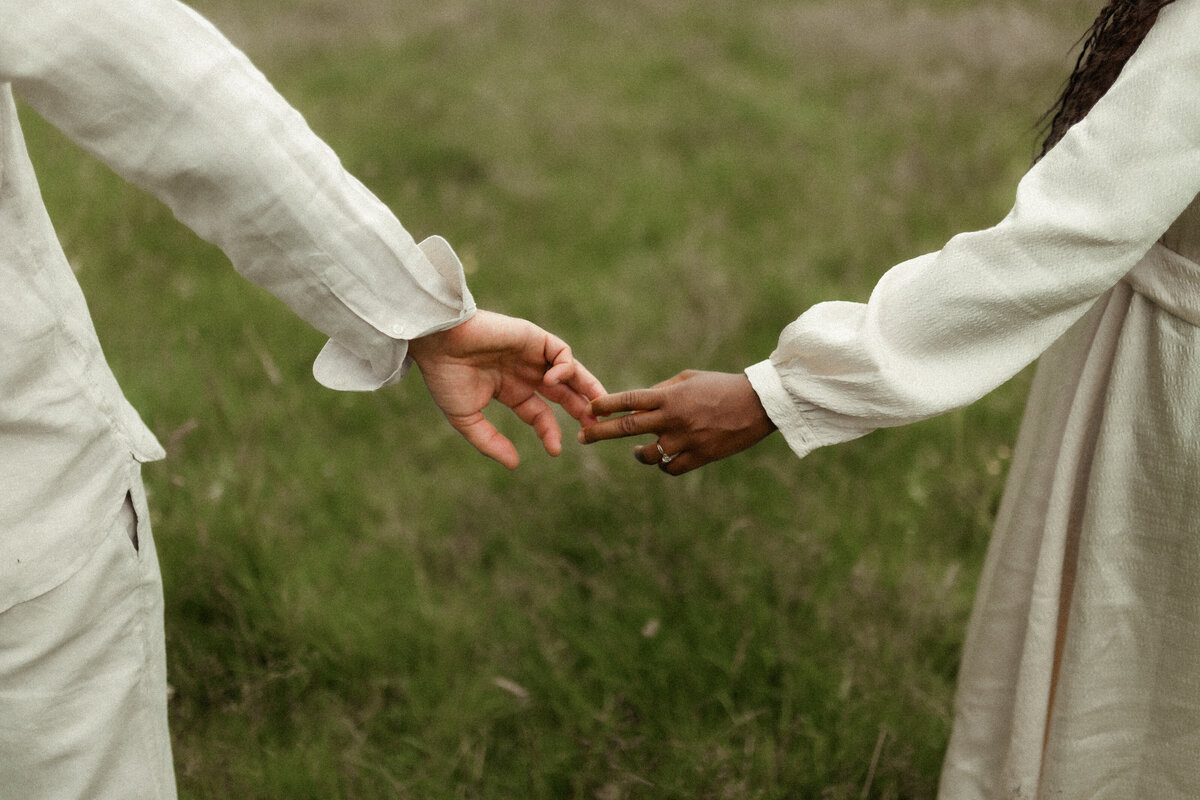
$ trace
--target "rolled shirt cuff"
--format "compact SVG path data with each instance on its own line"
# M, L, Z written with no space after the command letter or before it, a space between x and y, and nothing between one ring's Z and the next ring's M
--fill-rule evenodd
M319 353L313 365L313 373L316 380L325 387L340 391L373 391L400 381L412 366L412 359L408 355L408 340L388 337L372 344L366 352L356 352L342 342L331 338ZM472 295L467 287L462 263L448 242L440 236L432 236L419 243L418 247L436 270L445 278L447 285L457 287L458 297L456 312L443 321L420 332L415 338L455 327L474 315L476 308Z

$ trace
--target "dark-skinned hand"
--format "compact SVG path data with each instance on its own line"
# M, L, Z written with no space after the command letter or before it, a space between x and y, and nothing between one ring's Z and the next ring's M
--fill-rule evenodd
M598 418L613 417L583 426L578 436L580 443L589 444L604 440L647 435L657 435L657 442L635 446L633 455L642 463L657 466L668 474L679 475L751 447L776 429L768 416L746 376L739 374L688 370L652 387L604 395L590 402L589 413Z

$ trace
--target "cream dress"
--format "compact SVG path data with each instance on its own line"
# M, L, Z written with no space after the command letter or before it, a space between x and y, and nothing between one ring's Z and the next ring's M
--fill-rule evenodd
M957 695L953 731L941 779L941 800L1200 799L1200 201L1200 0L1179 0L1167 7L1110 92L1021 182L1013 211L995 228L954 237L941 251L896 266L883 277L867 304L823 303L809 310L785 330L771 359L746 370L768 411L797 454L968 404L1041 356L968 631Z

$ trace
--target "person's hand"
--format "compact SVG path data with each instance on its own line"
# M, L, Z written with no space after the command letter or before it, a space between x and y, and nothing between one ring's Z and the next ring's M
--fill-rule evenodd
M515 446L486 419L482 412L493 398L510 407L522 421L532 426L549 454L556 457L561 451L561 431L547 399L560 405L583 425L597 421L588 410L589 401L605 393L602 384L576 361L567 343L528 321L479 309L468 321L450 329L410 341L408 351L418 366L430 394L451 425L482 453L512 470L520 461Z
M650 434L658 435L656 443L634 447L635 458L644 464L656 465L669 474L679 475L752 446L776 429L745 375L687 370L651 388L609 394L592 401L589 412L599 418L630 411L619 417L584 425L578 437L585 444L603 440Z

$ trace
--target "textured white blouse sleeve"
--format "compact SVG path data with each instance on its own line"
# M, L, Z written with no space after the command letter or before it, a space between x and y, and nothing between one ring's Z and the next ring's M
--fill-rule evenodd
M339 389L372 389L399 379L406 363L407 340L460 323L475 311L459 262L444 241L434 238L419 246L388 209L344 169L335 155L235 47L194 11L171 0L0 0L0 77L45 118L124 177L162 199L182 222L222 249L241 273L278 296L311 324L332 338L313 366L319 381Z
M1020 182L1013 210L996 227L953 237L942 250L897 265L884 275L866 303L829 302L815 305L786 328L770 358L745 370L768 412L798 456L885 427L923 419L973 402L1031 363L1131 269L1200 191L1200 0L1179 0L1168 6L1107 94Z

